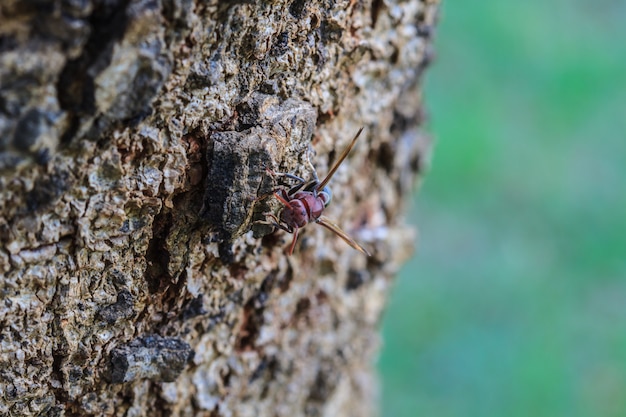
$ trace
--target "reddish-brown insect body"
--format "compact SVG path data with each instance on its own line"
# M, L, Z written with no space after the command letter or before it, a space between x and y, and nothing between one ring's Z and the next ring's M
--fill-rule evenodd
M316 174L314 179L307 181L293 174L273 173L272 174L286 177L298 183L290 189L279 188L272 193L284 206L278 218L272 214L266 215L273 220L268 223L294 235L288 253L292 255L298 236L299 229L313 222L320 224L336 234L354 248L369 256L369 252L362 247L342 230L322 215L324 208L330 203L332 196L331 192L327 185L335 172L351 150L363 129L361 127L350 144L342 153L325 178L320 182Z

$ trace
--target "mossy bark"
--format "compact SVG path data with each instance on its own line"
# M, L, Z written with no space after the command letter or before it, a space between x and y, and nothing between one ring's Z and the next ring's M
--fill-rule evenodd
M411 250L412 234L401 220L403 203L427 156L428 141L422 131L421 75L431 56L431 35L437 4L429 0L354 2L283 1L205 2L186 0L40 1L7 0L0 8L0 415L21 416L171 416L296 416L300 415L363 416L375 414L376 386L371 366L379 345L378 326L392 277ZM322 176L361 125L366 130L331 183L335 198L325 213L374 254L368 258L316 224L304 228L293 257L284 255L291 236L254 222L280 208L272 198L257 199L277 186L269 170L311 177L314 169Z

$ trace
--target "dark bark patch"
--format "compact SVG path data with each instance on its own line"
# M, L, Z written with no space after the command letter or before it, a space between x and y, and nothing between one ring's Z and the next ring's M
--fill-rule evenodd
M289 32L285 31L278 35L276 40L272 46L271 51L272 56L280 56L284 54L289 51L290 47L289 46Z
M32 212L44 209L55 203L71 185L68 173L63 171L57 171L50 175L42 177L36 180L32 190L27 193L25 199L28 211Z
M263 377L263 379L269 380L273 379L274 376L278 369L279 365L278 361L273 355L268 357L264 357L259 365L253 372L249 379L250 384L251 383Z
M338 41L341 39L344 29L336 23L326 19L320 22L320 26L319 31L320 31L321 37L324 43L333 43Z
M118 293L116 302L108 306L101 308L98 313L99 317L109 324L113 324L119 320L128 319L134 315L134 301L132 295L128 290L124 289Z
M179 30L173 31L175 35L187 32L180 29L187 29L190 25L189 20L189 16L193 11L194 4L193 0L162 0L162 15L167 21L172 23L174 27L179 28Z
M354 291L360 287L370 279L369 274L365 271L361 270L357 270L351 269L348 273L348 278L345 287L346 291Z
M286 270L284 275L280 281L279 280L279 285L278 287L281 292L282 293L286 292L290 287L294 276L294 271L292 266L291 263L289 263Z
M172 222L171 217L171 213L161 213L155 217L153 225L153 234L146 253L147 266L145 274L149 289L151 293L156 293L165 283L169 283L171 279L168 269L170 254L167 248L165 240L169 231Z
M309 298L302 298L296 303L295 314L296 316L300 316L305 315L310 308L311 306L311 302Z
M307 4L307 0L294 0L289 7L289 11L290 13L293 17L298 19L302 17L304 13Z
M318 412L317 407L325 403L335 390L338 384L341 374L337 370L337 365L328 360L321 363L316 375L315 380L310 389L307 404L307 411L310 411L315 416Z
M384 7L385 7L384 0L373 0L371 8L371 13L372 27L375 27L378 19L378 17Z
M19 43L14 35L10 34L2 34L4 35L0 35L0 53L10 51L15 49L18 47Z
M203 294L199 294L198 296L194 298L187 302L187 304L183 307L181 317L184 322L192 318L206 314L208 314L204 307L204 303Z
M428 39L432 37L434 30L434 26L432 22L427 18L426 14L422 11L416 15L415 24L417 31L418 36Z
M254 348L256 338L257 338L261 327L263 323L263 314L262 310L256 309L254 306L254 300L250 300L244 307L243 314L243 323L241 327L237 344L237 349L241 351L249 350Z
M243 315L242 324L237 344L238 350L246 350L254 348L255 342L259 334L261 328L264 322L264 310L273 288L274 288L276 277L275 273L271 273L264 280L258 292L250 299L246 303L243 310Z
M386 172L388 174L392 172L394 168L395 155L394 151L392 147L388 142L381 143L381 145L377 154L377 164L383 168Z
M60 75L57 89L59 102L62 108L69 111L90 114L95 113L94 77L109 64L114 45L124 34L127 24L127 17L126 10L129 0L105 2L94 9L90 23L92 31L81 55L75 59L68 61Z
M123 38L130 22L138 22L137 25L146 25L145 20L155 15L161 5L156 1L148 0L133 2L126 0L97 4L89 20L91 34L82 49L82 54L67 63L61 72L57 86L58 98L61 108L69 112L71 116L93 115L105 105L98 128L92 128L89 134L93 137L100 137L107 127L121 123L132 126L137 124L151 114L151 101L158 93L171 70L171 63L163 51L165 45L159 37L146 35L140 42L133 40L137 48L137 54L129 54L123 57L130 70L123 74L126 79L107 87L107 94L111 98L104 99L104 103L96 102L96 87L95 78L110 66L115 45ZM74 126L70 126L64 137L65 142L69 141L75 132ZM162 21L158 19L153 23L159 25Z
M45 129L45 116L39 109L30 109L18 122L13 135L13 147L22 151L30 151L38 141L38 139Z

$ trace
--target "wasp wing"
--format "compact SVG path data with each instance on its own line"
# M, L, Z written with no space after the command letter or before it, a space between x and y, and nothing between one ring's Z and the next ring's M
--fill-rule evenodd
M316 222L328 229L337 235L352 247L357 250L358 250L368 256L372 256L369 252L360 245L346 233L324 216L322 216L316 220Z
M364 129L365 128L361 127L356 134L349 145L347 146L339 157L326 176L317 186L316 189L318 191L323 190L337 170L338 168L354 146L359 136Z

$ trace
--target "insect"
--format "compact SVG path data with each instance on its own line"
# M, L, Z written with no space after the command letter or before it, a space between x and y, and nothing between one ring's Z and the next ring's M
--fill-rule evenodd
M271 175L285 177L295 181L296 185L288 189L280 188L265 196L260 197L259 199L272 195L284 206L278 217L271 213L264 213L272 221L261 221L261 223L269 224L294 235L287 254L292 255L298 237L299 229L314 222L323 226L341 238L352 247L369 256L371 254L321 213L328 206L332 198L332 193L327 184L345 159L355 144L363 129L362 126L341 154L324 179L320 182L314 169L313 172L313 179L307 181L295 175L287 173L278 173L269 171Z

